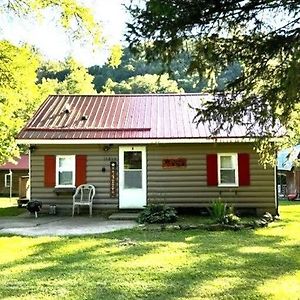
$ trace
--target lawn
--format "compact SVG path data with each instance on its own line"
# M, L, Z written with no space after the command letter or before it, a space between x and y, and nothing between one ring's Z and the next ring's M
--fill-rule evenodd
M24 208L18 208L17 203L17 198L1 198L0 196L0 217L5 216L15 216L20 214L24 212L25 211Z
M210 299L300 299L300 203L286 203L281 208L282 220L271 224L269 228L255 230L243 230L239 232L209 232L198 230L165 232L134 230L126 230L103 235L70 238L62 237L45 237L33 238L14 236L0 237L0 299L103 299L107 300L122 299L165 299L169 300Z

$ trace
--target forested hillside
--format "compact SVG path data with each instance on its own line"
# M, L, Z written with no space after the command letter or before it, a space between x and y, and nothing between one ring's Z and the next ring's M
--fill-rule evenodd
M206 88L206 81L202 79L197 75L187 75L188 71L189 59L188 55L184 53L173 60L168 69L164 69L163 65L158 62L147 64L146 60L142 58L136 58L127 48L123 50L122 62L116 68L108 62L102 66L96 65L90 67L85 71L82 66L77 65L78 71L86 72L86 76L91 75L94 86L95 92L100 93L140 93L193 92L199 92ZM64 83L76 69L72 68L68 63L55 64L47 62L39 70L38 79L40 83L47 81L59 85ZM222 90L228 82L239 76L241 72L241 68L239 64L234 64L220 74L217 78L218 89ZM57 87L53 92L60 93L64 92L64 87Z

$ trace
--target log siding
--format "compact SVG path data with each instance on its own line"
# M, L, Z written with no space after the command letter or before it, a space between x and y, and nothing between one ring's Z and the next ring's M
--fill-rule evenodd
M236 207L255 208L261 210L275 211L274 169L270 168L264 169L258 162L258 156L253 150L251 144L205 144L197 145L193 144L187 145L150 145L147 150L148 166L148 203L154 203L163 202L171 206L178 207L208 207L213 200L220 198ZM250 153L250 186L229 187L207 186L206 161L206 155L215 153ZM186 168L176 168L162 169L161 164L162 159L181 157L187 158L187 164Z
M175 207L206 207L215 199L221 198L237 207L254 208L258 210L267 210L274 213L275 209L274 169L270 168L264 169L258 162L258 155L252 150L253 146L249 143L223 144L159 144L147 145L147 203L157 203L162 202ZM110 161L116 161L118 167L118 145L113 145L108 151L104 151L103 145L37 145L31 156L31 199L41 199L46 210L50 204L56 204L58 209L66 209L71 210L72 194L56 194L53 188L44 188L44 155L87 155L87 182L96 186L96 194L94 202L94 209L101 211L105 209L118 209L118 187L116 198L110 198ZM250 153L250 186L228 187L207 186L206 173L206 155L212 153ZM186 158L186 166L166 168L161 164L164 159L175 159L178 158Z

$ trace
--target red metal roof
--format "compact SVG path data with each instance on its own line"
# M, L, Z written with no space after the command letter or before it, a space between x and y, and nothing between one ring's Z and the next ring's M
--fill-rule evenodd
M193 121L196 112L191 107L199 107L201 103L201 98L210 96L201 94L149 94L147 95L55 95L49 96L23 130L19 134L18 139L32 139L36 140L53 139L146 139L195 138L210 138L209 124L202 123L197 126ZM224 132L220 133L218 137L245 137L246 133L245 128L236 125L230 133Z
M29 160L28 155L20 155L22 156L18 159L15 159L16 163L14 163L8 162L0 166L0 170L7 170L11 169L12 170L28 170L29 168Z

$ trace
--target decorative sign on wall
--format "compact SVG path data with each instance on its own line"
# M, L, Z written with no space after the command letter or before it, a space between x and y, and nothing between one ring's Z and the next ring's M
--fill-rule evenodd
M165 168L173 168L186 167L187 165L187 159L185 158L172 158L168 159L163 159L162 162L162 167Z
M110 197L112 198L116 198L117 194L116 190L117 188L116 183L117 185L117 165L116 161L111 161L110 164Z

